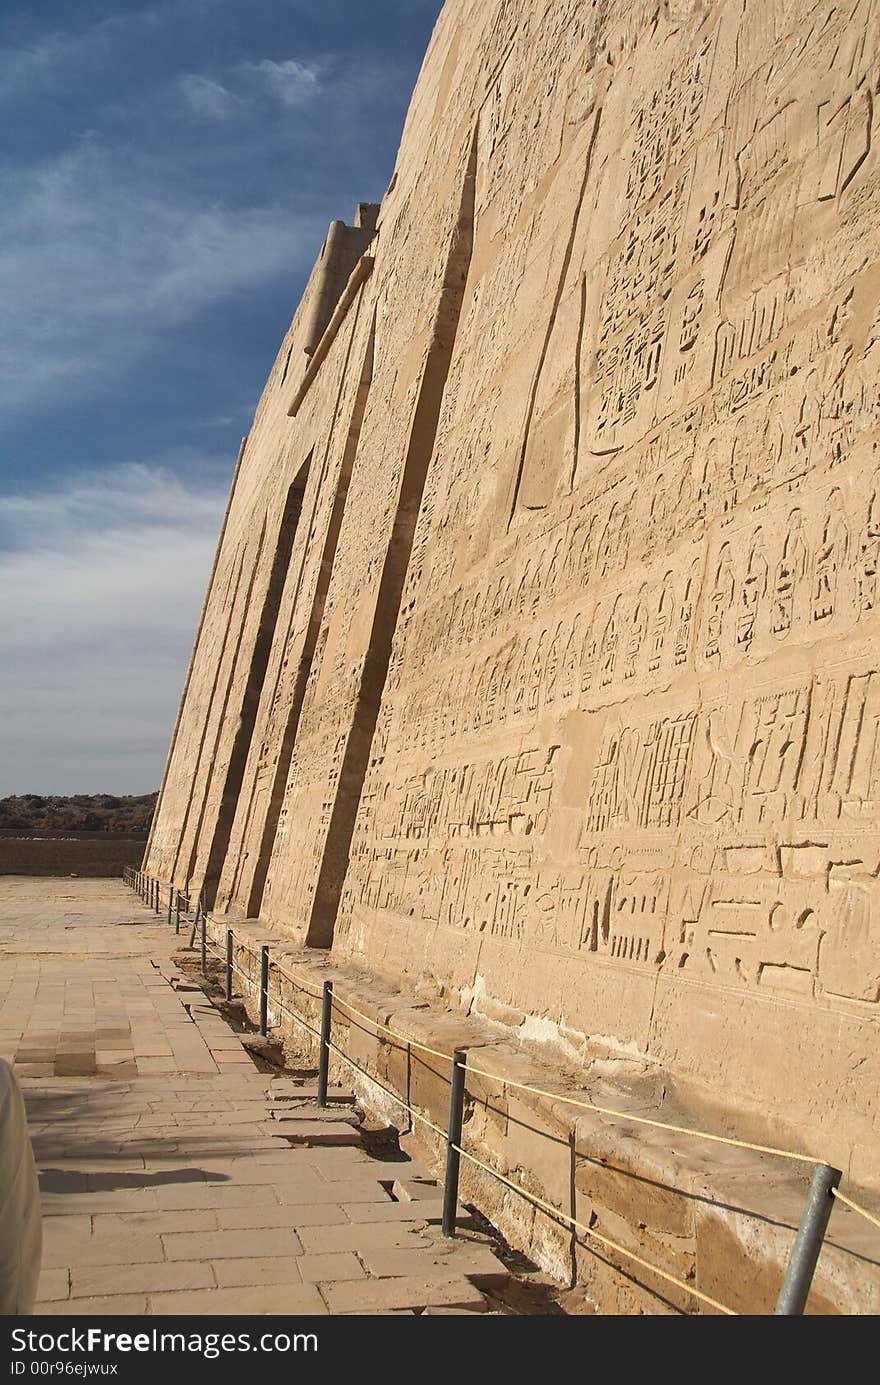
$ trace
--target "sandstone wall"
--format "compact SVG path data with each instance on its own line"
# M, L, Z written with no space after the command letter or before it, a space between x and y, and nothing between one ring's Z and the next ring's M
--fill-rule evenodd
M880 961L880 588L880 318L877 4L770 0L612 0L589 6L570 0L447 0L425 61L376 231L316 346L314 297L327 289L320 262L273 369L242 457L169 763L146 868L181 885L203 885L219 910L263 919L396 976L433 980L474 1009L583 1058L604 1051L639 1054L721 1101L792 1130L816 1147L876 1148Z
M122 875L123 867L140 864L144 846L143 840L96 834L90 837L66 838L0 836L0 875L43 876L116 877Z

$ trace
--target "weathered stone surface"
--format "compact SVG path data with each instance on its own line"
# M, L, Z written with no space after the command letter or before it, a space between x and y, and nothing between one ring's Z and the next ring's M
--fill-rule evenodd
M628 0L597 7L448 1L413 100L395 177L376 219L345 235L370 253L328 313L328 270L321 260L281 350L241 458L148 855L147 868L240 912L417 978L427 971L474 1006L553 1036L631 1045L756 1110L774 1102L813 1136L833 1114L856 1139L875 1131L861 1058L875 1043L880 983L877 636L880 487L875 471L880 314L875 221L879 185L872 129L878 19L866 0L850 13L798 3L649 6ZM840 1054L849 1072L845 1104L838 1101ZM313 353L309 389L301 391L303 351Z
M250 1313L327 1311L317 1287L371 1277L359 1253L405 1245L416 1298L442 1252L446 1275L492 1274L470 1245L426 1233L422 1208L414 1236L411 1223L372 1223L367 1208L398 1208L388 1190L405 1169L418 1182L426 1173L419 1163L373 1159L359 1146L314 1148L259 1134L262 1128L322 1126L324 1114L315 1107L270 1100L271 1079L251 1062L242 1072L194 1075L185 1063L166 1076L136 1075L132 1082L110 1082L99 1075L22 1081L42 1187L43 1244L37 1313ZM122 883L0 881L0 1056L10 1059L40 1043L53 1055L94 1036L130 1037L135 1054L148 1054L181 1025L203 1045L230 1031L213 1005L190 1004L173 988L166 950L174 947L174 931L143 920L131 929ZM344 1131L357 1142L350 1092L339 1092ZM160 970L151 963L155 951L166 961ZM343 1200L362 1215L348 1216ZM46 1154L56 1144L64 1155Z
M455 1003L580 1066L625 1058L668 1073L690 1094L876 1181L880 988L880 442L877 91L880 12L870 1L736 0L579 4L574 0L447 0L413 99L394 176L376 219L357 229L366 248L328 311L328 272L319 262L279 354L241 454L147 855L147 869L225 911ZM420 1081L412 1056L357 1021L339 1020L346 1053L401 1093ZM670 1264L687 1262L693 1231L685 1201L665 1190L657 1210ZM579 1192L645 1211L629 1164L579 1180ZM515 1145L526 1162L538 1144L506 1104L482 1121L492 1149ZM563 1146L546 1181L560 1198L567 1179Z

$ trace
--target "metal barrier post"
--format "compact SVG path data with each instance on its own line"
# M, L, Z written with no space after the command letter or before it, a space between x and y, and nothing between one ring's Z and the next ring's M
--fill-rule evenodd
M460 1161L459 1149L462 1136L467 1055L467 1050L455 1049L453 1056L453 1064L451 1078L449 1114L442 1217L442 1234L447 1237L454 1237L458 1196Z
M834 1200L831 1189L838 1186L843 1172L826 1164L820 1164L815 1169L799 1227L773 1315L798 1315L803 1314Z
M173 904L174 894L173 885L169 883L168 909L167 912L167 921L169 927L172 922Z
M233 931L228 929L226 935L226 972L225 997L227 1002L231 1002L232 998L233 978Z
M154 910L157 915L161 912L160 904L160 885L157 879L154 884Z
M175 933L179 935L180 927L180 892L176 890L174 891L175 901L175 912L176 916L175 921Z
M269 946L264 944L261 948L260 986L260 1034L266 1037L268 1030L268 994L269 972Z
M333 986L332 981L325 981L323 985L322 1007L320 1031L319 1060L317 1087L317 1104L321 1107L327 1107L327 1097L329 1068Z
M206 968L206 917L203 910L201 920L201 971L203 976L207 975Z

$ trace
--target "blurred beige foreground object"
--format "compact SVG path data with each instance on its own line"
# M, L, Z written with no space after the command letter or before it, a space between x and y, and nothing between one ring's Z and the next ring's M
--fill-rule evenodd
M0 1058L0 1315L28 1314L32 1311L39 1278L42 1240L38 1178L27 1127L27 1123L21 1090L10 1066Z

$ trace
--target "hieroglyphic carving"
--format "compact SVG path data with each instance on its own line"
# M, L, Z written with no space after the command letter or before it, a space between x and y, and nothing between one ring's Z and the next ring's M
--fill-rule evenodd
M371 296L382 367L371 392L334 572L315 642L267 886L266 917L301 934L328 871L345 872L335 940L344 950L472 996L477 987L543 1019L615 1037L693 1072L748 1085L717 1036L766 1017L780 992L800 1049L833 1047L833 1025L845 1025L856 1053L878 1007L878 678L880 674L880 279L876 270L880 196L876 131L878 8L871 0L674 3L472 5L451 0L421 81L394 187L383 207ZM424 435L423 362L452 338L434 303L461 293L438 417ZM446 171L453 148L456 179L472 168L476 222L468 267L437 252L455 242L461 201ZM364 773L349 852L321 847L331 839L354 753ZM326 373L310 390L309 447L337 405ZM291 610L289 682L310 620L297 597ZM430 433L422 490L412 484L411 448ZM264 791L279 751L269 728L259 744ZM329 519L318 494L313 521L317 554ZM405 577L397 560L412 539Z

